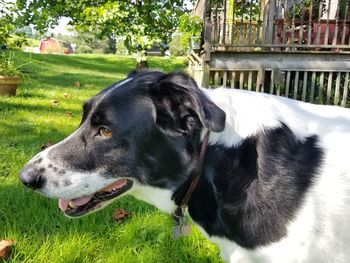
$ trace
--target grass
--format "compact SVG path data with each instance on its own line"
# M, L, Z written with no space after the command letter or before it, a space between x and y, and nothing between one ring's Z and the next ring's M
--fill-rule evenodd
M217 247L204 239L196 228L189 237L176 240L171 239L171 228L173 224L171 217L146 204L129 197L125 197L99 212L80 219L72 220L68 219L58 210L57 201L45 198L25 188L17 179L17 175L22 166L39 151L42 144L49 141L57 142L69 135L77 126L80 120L82 102L109 85L125 77L135 66L133 58L103 55L76 55L72 56L46 55L17 53L17 56L24 62L30 60L31 64L26 66L29 78L19 87L17 97L0 97L0 239L12 239L17 242L9 262L60 262L64 263L79 262L220 262ZM186 68L186 60L179 58L171 60L164 58L150 58L150 66L167 71ZM133 216L121 224L114 223L110 218L115 208L122 208L133 212ZM80 82L81 87L75 87L74 82ZM72 112L72 117L66 112Z

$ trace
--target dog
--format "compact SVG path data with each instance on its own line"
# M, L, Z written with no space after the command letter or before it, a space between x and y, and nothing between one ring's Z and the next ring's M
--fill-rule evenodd
M350 148L350 110L341 107L316 105L267 94L222 88L212 89L199 88L191 77L181 72L164 73L156 71L133 72L125 79L109 87L84 103L82 121L77 130L64 140L42 151L26 164L19 174L20 180L27 186L48 197L59 199L59 206L65 215L74 218L94 212L123 196L129 194L181 219L186 208L190 217L206 237L218 245L222 257L229 262L348 262L350 255L350 163L348 155Z

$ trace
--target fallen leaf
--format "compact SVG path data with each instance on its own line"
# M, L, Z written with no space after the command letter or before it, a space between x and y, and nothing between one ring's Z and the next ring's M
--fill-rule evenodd
M81 84L80 82L74 82L74 86L78 88L82 85Z
M42 149L40 150L45 150L45 149L50 147L51 146L55 144L51 142L53 141L49 140L49 141L43 144L42 144L40 148Z
M9 258L10 256L12 247L15 245L15 241L11 240L4 240L0 241L0 260L5 260Z
M59 106L59 101L57 100L51 100L52 107L53 106Z
M117 223L121 223L127 218L132 216L132 212L129 212L123 209L119 208L117 209L116 209L112 216L112 220Z
M74 116L72 112L68 111L70 112L67 112L67 117L69 118L73 118L73 116Z

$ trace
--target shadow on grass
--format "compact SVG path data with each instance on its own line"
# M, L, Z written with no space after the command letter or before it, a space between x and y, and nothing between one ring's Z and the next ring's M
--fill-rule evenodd
M136 65L135 59L131 57L113 56L78 56L80 55L68 56L67 55L33 54L29 55L24 53L17 53L23 63L31 62L26 67L30 69L27 75L29 80L25 81L21 86L25 89L33 89L37 87L52 88L55 86L66 88L73 87L75 82L81 82L81 84L86 84L98 86L102 89L126 77L128 73L134 70ZM150 57L149 62L150 68L159 69L164 71L183 70L187 67L187 63L185 59L170 59L159 57ZM82 71L87 73L79 73Z
M120 73L116 73L114 77L109 77L104 75L97 71L94 75L87 73L72 73L66 72L68 73L51 73L49 77L47 76L38 76L35 85L25 85L25 87L34 89L40 87L50 88L47 86L53 86L52 88L56 88L55 86L63 88L68 88L83 89L91 87L99 87L101 90L118 81L126 77ZM76 82L80 83L81 87L76 87L74 86Z
M76 69L78 68L88 70L96 70L103 71L109 73L127 73L131 70L135 68L136 63L133 59L129 57L125 57L111 56L107 58L103 57L93 56L85 56L83 57L78 55L76 56L59 55L47 54L43 55L39 54L32 54L30 58L24 54L19 54L22 61L31 63L28 68L40 69L40 68L45 70L44 66L47 64L51 66L52 65L62 66L64 70L64 68L68 71L71 69Z

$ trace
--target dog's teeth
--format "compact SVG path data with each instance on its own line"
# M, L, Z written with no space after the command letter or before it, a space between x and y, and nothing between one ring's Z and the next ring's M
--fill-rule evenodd
M71 208L76 208L77 206L71 201L70 200L69 205Z

